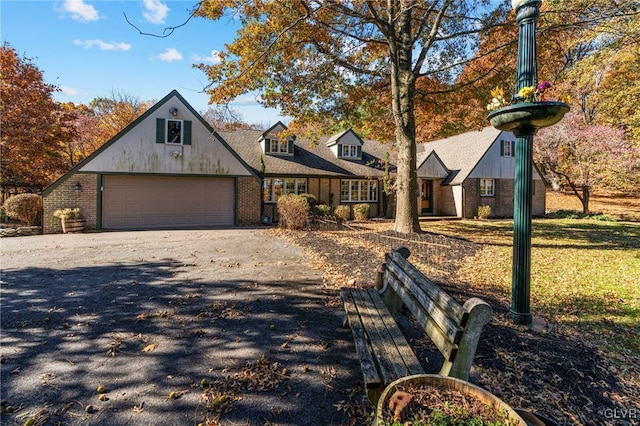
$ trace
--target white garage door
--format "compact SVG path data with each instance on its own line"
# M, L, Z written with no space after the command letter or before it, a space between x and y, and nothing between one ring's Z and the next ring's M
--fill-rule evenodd
M108 175L103 177L102 222L102 227L106 229L170 229L221 226L234 225L235 198L233 178L186 177L119 175Z

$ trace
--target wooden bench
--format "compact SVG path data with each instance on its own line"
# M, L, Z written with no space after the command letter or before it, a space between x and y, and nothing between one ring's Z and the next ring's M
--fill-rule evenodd
M424 370L393 317L404 304L445 358L439 374L467 380L483 326L489 322L492 316L492 308L480 298L472 298L462 305L424 275L407 260L410 253L406 247L399 247L388 254L379 274L378 283L380 290L368 289L342 288L341 293L347 317L345 323L349 325L352 331L364 378L365 391L370 401L375 405L385 387L394 380L408 375L424 374Z

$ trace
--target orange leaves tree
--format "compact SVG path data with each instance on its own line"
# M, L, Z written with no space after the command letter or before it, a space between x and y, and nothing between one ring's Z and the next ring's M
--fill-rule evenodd
M72 137L73 127L69 121L70 117L63 108L53 100L52 95L57 89L43 81L43 74L28 58L19 56L15 49L5 42L0 49L2 96L0 102L0 115L2 122L2 129L0 142L1 176L3 189L7 187L28 188L33 191L41 189L66 170L62 142Z
M206 72L211 83L208 89L212 103L225 103L247 92L257 92L264 106L279 107L284 114L294 119L290 127L299 130L305 129L308 135L351 127L374 133L376 137L394 138L397 148L396 215L395 230L403 233L420 232L416 198L418 190L416 168L416 125L415 104L416 86L421 79L428 79L434 87L450 82L475 49L479 33L503 16L504 4L491 11L494 2L483 0L390 0L386 1L282 0L272 2L235 0L200 1L195 10L195 15L217 20L230 16L242 23L234 39L219 56L219 63L212 65L199 64L199 68ZM376 126L371 123L388 123L388 126Z

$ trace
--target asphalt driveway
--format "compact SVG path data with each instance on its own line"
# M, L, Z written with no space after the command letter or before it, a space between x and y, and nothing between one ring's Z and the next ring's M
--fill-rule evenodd
M11 406L15 412L2 415L2 424L24 424L29 417L37 424L164 425L196 425L207 419L213 424L261 425L334 425L349 424L343 407L359 392L352 392L361 379L350 331L341 329L342 305L335 289L322 288L322 272L309 268L303 252L263 229L127 232L51 235L1 239L1 398L5 408ZM101 385L107 389L102 398L95 390Z

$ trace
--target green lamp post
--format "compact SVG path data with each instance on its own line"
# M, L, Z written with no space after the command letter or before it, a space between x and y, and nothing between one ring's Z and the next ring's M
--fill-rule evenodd
M516 21L519 26L518 55L515 93L512 104L489 113L488 118L492 125L498 129L513 132L516 137L514 212L513 264L512 281L512 292L510 316L516 324L531 324L530 301L531 246L533 177L533 138L539 129L558 123L569 109L568 105L562 102L536 101L533 97L527 98L520 95L521 89L528 87L535 88L537 84L536 45L536 21L539 15L540 0L512 0L512 5L516 13Z

